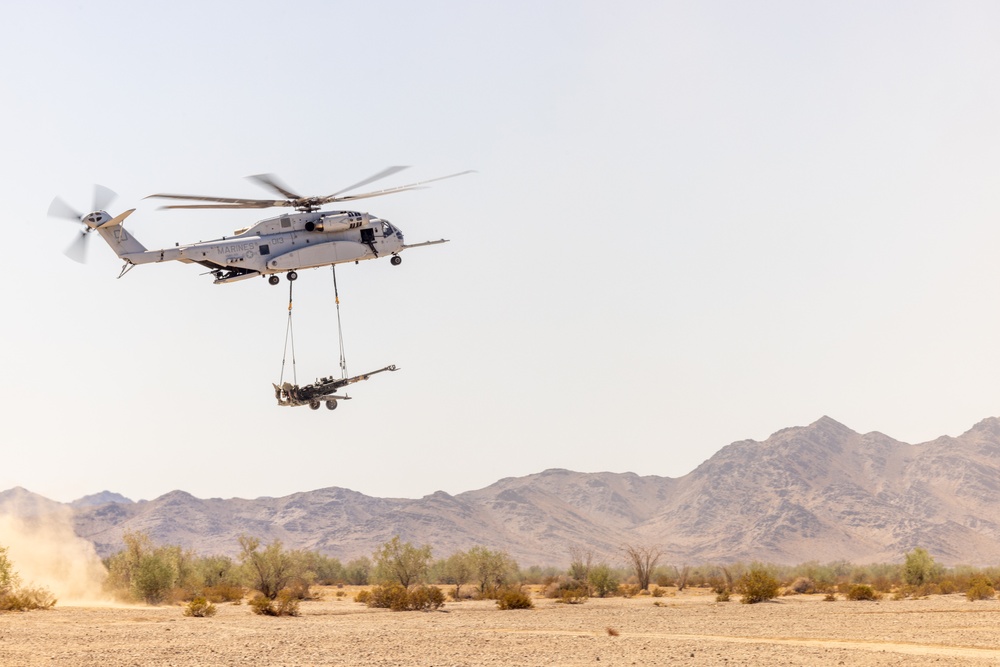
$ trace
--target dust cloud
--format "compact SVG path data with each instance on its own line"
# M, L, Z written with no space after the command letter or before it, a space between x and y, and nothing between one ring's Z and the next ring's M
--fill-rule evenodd
M56 597L59 605L108 605L112 601L103 591L103 583L107 575L107 571L97 554L92 543L76 535L73 528L71 509L53 502L45 505L31 498L18 498L0 504L0 546L8 548L7 555L24 587L45 587Z

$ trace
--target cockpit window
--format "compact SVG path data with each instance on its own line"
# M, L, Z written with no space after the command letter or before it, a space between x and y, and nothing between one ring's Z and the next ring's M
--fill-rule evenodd
M383 236L388 236L392 235L393 231L394 231L392 225L386 221L382 221Z

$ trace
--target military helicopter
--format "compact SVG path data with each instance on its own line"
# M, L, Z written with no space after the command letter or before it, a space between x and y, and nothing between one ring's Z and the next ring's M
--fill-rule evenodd
M124 262L119 279L136 265L174 260L206 266L217 284L226 284L259 276L266 277L272 286L280 282L279 274L284 273L289 281L297 280L298 270L390 256L391 265L400 265L399 253L405 249L445 243L447 239L410 244L404 242L403 232L388 221L367 213L343 210L323 211L321 207L330 204L380 196L421 188L430 183L471 173L467 171L410 184L361 194L344 194L350 191L399 172L408 167L392 166L331 195L303 197L285 185L273 174L253 175L249 179L282 195L285 199L247 199L159 193L146 197L211 203L167 205L164 209L259 209L275 207L292 208L295 212L261 220L220 239L150 251L123 228L123 223L136 209L131 209L113 218L105 209L117 195L104 186L96 186L92 213L80 214L60 199L53 199L48 215L71 219L85 225L81 236L66 251L67 256L79 262L85 261L88 233L96 230Z

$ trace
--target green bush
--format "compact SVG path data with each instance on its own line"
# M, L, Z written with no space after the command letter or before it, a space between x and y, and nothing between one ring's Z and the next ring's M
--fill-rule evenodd
M610 566L606 563L602 563L592 567L588 575L588 581L595 596L602 598L615 593L620 583L618 578Z
M503 610L526 609L533 609L534 605L529 594L526 593L519 588L510 588L502 589L497 593L496 603L499 609Z
M160 549L151 553L143 555L139 560L137 567L132 574L132 589L137 597L148 604L158 605L165 600L172 589L176 576L175 570Z
M737 592L741 594L741 602L745 604L753 604L773 599L778 596L779 588L779 583L775 577L771 575L769 571L760 565L752 565L750 569L738 579L735 587Z
M202 596L199 596L192 599L184 609L183 615L187 617L210 617L215 615L217 610L215 605Z

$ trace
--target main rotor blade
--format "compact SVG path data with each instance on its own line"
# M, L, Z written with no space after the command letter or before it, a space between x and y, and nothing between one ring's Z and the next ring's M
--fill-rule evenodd
M301 195L295 193L278 179L276 175L270 174L261 174L248 176L247 178L256 182L261 185L272 189L282 195L291 199L302 199Z
M64 254L71 259L81 264L86 262L88 243L88 232L81 232L77 237L65 250Z
M158 207L158 209L259 209L278 206L292 206L292 203L287 201L273 202L267 201L262 203L218 204L201 204L179 205L169 205Z
M336 201L345 201L380 196L414 189L418 189L427 184L475 172L475 170L468 170L462 172L423 181L412 184L401 186L373 192L354 195L348 195L340 197L333 195L323 198L320 203L330 203Z
M275 206L288 206L292 204L285 200L269 200L237 198L226 198L207 196L189 195L157 193L144 198L159 198L174 199L215 202L232 205L243 205L248 208L263 208Z
M368 184L386 177L408 168L407 166L391 166L376 174L324 198L326 200L332 201L332 198L337 196L343 193Z
M93 201L93 211L103 211L107 209L113 201L117 198L117 194L108 188L99 184L95 184L95 189Z
M73 220L80 223L84 214L78 212L67 204L61 198L57 197L53 199L48 210L48 215L52 217L56 217Z

